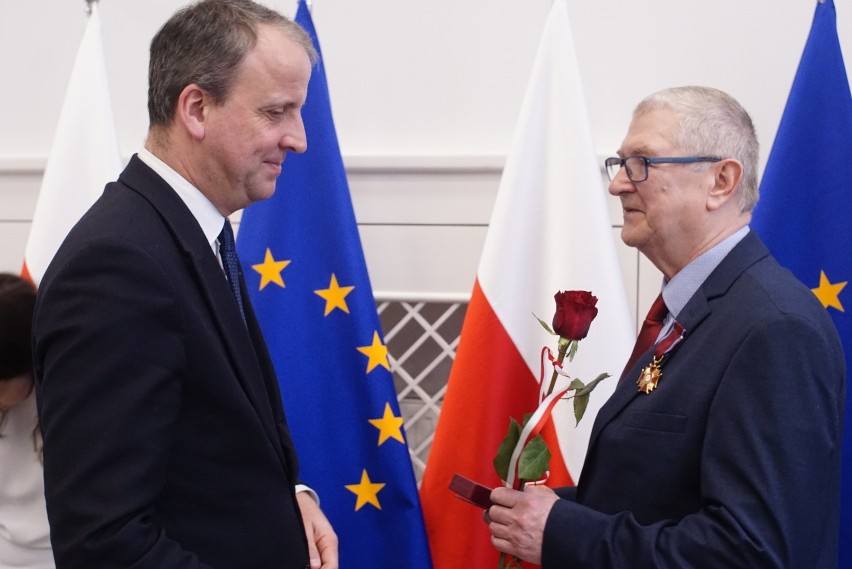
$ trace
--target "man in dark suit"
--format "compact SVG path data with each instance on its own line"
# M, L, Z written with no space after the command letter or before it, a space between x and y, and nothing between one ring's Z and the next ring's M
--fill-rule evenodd
M777 263L748 225L757 197L757 143L750 117L734 99L717 90L686 86L655 93L639 104L617 157L606 160L611 178L610 193L621 198L624 220L622 239L648 257L664 274L661 330L627 367L616 390L597 416L578 486L555 490L528 486L524 492L495 488L488 516L493 544L500 550L552 568L594 569L634 567L835 568L837 555L840 457L845 393L845 367L842 349L832 322L815 296Z
M177 12L156 35L151 45L149 100L150 131L145 146L70 233L41 282L34 326L35 361L44 444L45 491L57 568L187 568L270 569L337 568L337 538L310 492L297 492L297 463L269 356L233 257L233 241L226 215L272 195L286 152L304 152L307 142L300 114L316 54L305 31L284 17L249 0L205 0Z

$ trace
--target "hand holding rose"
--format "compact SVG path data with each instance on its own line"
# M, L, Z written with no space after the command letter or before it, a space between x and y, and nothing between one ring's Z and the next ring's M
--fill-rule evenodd
M527 485L522 492L503 487L495 488L491 494L491 499L494 504L487 512L486 517L492 537L491 542L498 551L531 563L540 564L544 530L548 515L554 504L559 498L553 490L544 486Z

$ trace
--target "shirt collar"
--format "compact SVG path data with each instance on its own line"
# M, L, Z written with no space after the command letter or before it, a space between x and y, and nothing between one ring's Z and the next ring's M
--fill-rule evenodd
M167 164L144 147L138 151L138 157L168 183L185 204L199 224L207 240L214 252L218 253L218 237L223 227L225 219L211 201L198 189Z
M692 261L671 279L663 284L662 293L665 302L671 316L675 318L708 277L728 254L749 232L747 224Z

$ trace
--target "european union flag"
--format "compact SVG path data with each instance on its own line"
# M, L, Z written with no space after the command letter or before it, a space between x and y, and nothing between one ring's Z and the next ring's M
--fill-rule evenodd
M852 277L852 98L837 34L835 8L832 0L826 0L817 5L812 26L760 187L762 197L756 209L752 225L779 261L810 287L832 316L845 348L847 363L847 379L852 358L852 320L845 310L852 307L852 287L845 286ZM852 410L847 390L843 460L839 567L852 567Z
M388 354L381 331L332 118L324 66L321 60L313 71L303 114L309 149L302 155L287 155L274 197L244 210L237 242L245 279L276 368L287 415L300 460L300 477L320 494L322 508L339 536L341 566L348 568L404 567L431 568L431 563L417 490L388 362ZM320 48L307 5L301 0L295 19L311 36L318 53Z

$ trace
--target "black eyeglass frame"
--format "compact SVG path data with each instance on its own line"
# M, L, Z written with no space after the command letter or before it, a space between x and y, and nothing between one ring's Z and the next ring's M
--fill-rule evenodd
M624 157L610 157L605 160L605 167L609 179L612 180L622 168L626 168L628 178L631 182L638 183L647 180L650 165L667 163L684 164L707 162L718 162L725 159L717 156L693 156L671 157L650 157L635 155ZM627 167L626 161L640 159L644 162L644 168L645 176L640 179L634 179L631 168Z

